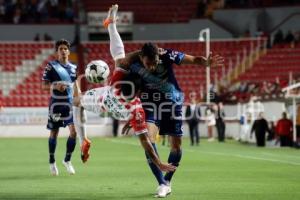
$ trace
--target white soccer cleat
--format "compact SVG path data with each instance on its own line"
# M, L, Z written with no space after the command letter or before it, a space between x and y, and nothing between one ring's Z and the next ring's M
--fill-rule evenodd
M60 175L59 174L58 169L55 162L54 163L50 163L50 171L51 175L56 176Z
M109 18L114 21L117 20L118 5L117 4L113 4L108 13L108 18Z
M166 186L169 187L169 195L171 192L171 183L168 181L166 181Z
M157 191L157 195L156 193L155 197L160 198L164 198L171 193L171 186L169 185L162 184L158 186Z
M66 167L67 171L70 175L74 175L75 174L75 170L71 162L72 161L67 161L66 163L63 159L63 162L62 162L65 167Z
M115 4L111 6L108 12L108 16L107 17L103 22L103 25L106 29L110 23L113 23L117 21L117 16L118 6L119 5Z

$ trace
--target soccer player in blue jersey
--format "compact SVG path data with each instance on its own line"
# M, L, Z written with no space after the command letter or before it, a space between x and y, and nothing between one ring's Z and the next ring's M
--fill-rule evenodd
M138 74L142 79L142 89L140 97L143 103L143 108L145 110L149 136L153 146L157 153L155 142L157 132L161 135L169 135L170 141L170 152L168 162L178 167L182 156L181 142L182 144L182 107L184 100L183 94L176 80L172 66L173 64L180 65L192 65L190 64L200 65L204 67L209 66L222 65L224 59L219 56L211 56L207 58L200 56L193 56L169 49L162 49L151 43L145 43L141 50L127 54L124 58L116 59L117 66L126 70L132 73ZM115 23L117 19L117 15L118 5L114 5L110 8L107 19L102 23L108 28L111 46L111 55L121 52L124 47L123 43L117 31ZM171 182L174 172L167 172L164 176L160 169L155 165L146 153L146 158L151 169L158 182L159 186L157 189L157 197L165 197L171 193ZM130 127L128 124L124 127Z
M73 120L73 110L76 110L78 113L78 109L72 107L73 101L73 95L76 95L80 92L76 81L77 77L76 71L77 67L69 62L70 47L70 43L64 39L58 40L55 45L55 49L57 54L57 60L50 61L45 68L42 79L42 89L50 91L51 95L49 106L48 122L47 127L50 131L50 134L48 142L49 150L49 155L50 171L52 175L56 176L58 175L58 171L55 160L55 152L57 141L57 137L59 132L59 128L68 126L70 134L67 140L65 157L63 161L63 164L66 168L69 174L75 174L74 168L71 162L71 157L76 145L76 132ZM81 146L85 140L85 145L89 145L86 137L81 140Z

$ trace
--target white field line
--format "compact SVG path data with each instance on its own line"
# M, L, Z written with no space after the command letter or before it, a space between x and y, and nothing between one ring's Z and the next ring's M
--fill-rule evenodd
M249 155L239 154L232 154L224 153L209 151L197 151L189 149L184 149L183 151L187 152L198 153L202 153L214 155L221 156L236 157L245 159L256 160L266 161L278 163L285 164L300 166L300 162L296 162L280 160L275 159L258 157ZM110 142L122 144L137 146L139 146L139 144L137 143L130 142L106 138L105 140ZM166 148L168 147L164 147L162 148Z
M274 154L265 152L261 154L263 154L264 155L276 157L280 157L283 156L283 155ZM285 157L299 160L300 162L300 153L299 156L289 155L284 155L284 156Z

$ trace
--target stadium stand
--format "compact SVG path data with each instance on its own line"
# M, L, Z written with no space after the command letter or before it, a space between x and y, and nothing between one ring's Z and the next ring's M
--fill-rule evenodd
M267 54L262 56L254 65L251 69L241 76L240 75L239 80L244 81L244 80L260 82L267 81L272 81L279 77L280 80L289 78L289 72L297 73L294 75L299 75L300 63L300 48L296 48L284 47L276 47L276 46L268 50Z
M38 1L34 0L30 1L26 1L0 1L0 23L14 24L49 23L73 23L77 10L77 4L70 0L50 1Z
M0 97L3 101L3 105L7 107L18 107L37 106L35 107L43 106L47 106L49 94L41 90L41 77L44 68L47 62L53 55L53 43L18 43L6 42L4 43L0 43L0 81L1 79L0 88Z
M299 79L300 55L300 51L299 44L291 48L291 44L281 44L279 45L275 45L270 49L268 49L266 53L261 55L259 59L253 65L253 66L240 75L229 88L230 89L223 88L222 92L221 92L225 102L248 102L251 96L256 96L262 100L279 99L283 97L282 88L286 87L289 83Z
M1 75L0 97L5 107L32 107L30 106L40 107L47 106L49 94L40 88L40 81L43 70L48 60L53 59L53 44L44 42L26 43L5 42L0 44L0 65ZM275 45L259 58L249 69L242 73L226 88L221 88L219 94L225 102L247 101L253 95L260 96L267 99L274 98L279 98L281 94L280 88L285 87L289 81L290 72L293 72L293 77L299 77L300 56L300 49L298 44L293 48L287 45ZM256 49L259 44L250 40L236 40L232 41L215 41L211 43L211 49L212 51L225 57L226 59L224 68L216 68L211 70L211 79L213 83L222 80L237 64L237 56L243 57L244 51L249 52L253 45ZM186 95L186 101L189 101L189 93L194 91L203 98L206 87L205 74L205 69L194 66L175 66L174 70L180 86ZM109 44L102 42L87 42L83 44L84 49L84 65L92 60L101 59L106 61L113 71L114 64L109 52ZM175 49L193 55L203 55L204 49L204 43L195 41L173 42L163 42L157 42L159 47ZM130 52L138 49L142 46L143 42L125 42L126 52ZM88 85L88 89L96 86L94 85Z
M144 0L142 5L140 0L135 0L131 1L119 1L118 3L122 11L132 11L134 14L135 23L161 23L184 22L188 22L191 18L195 17L197 9L197 0L187 0L185 1L175 0L171 3L167 0L160 0L158 4L157 1L148 0ZM102 11L106 12L108 7L109 7L116 2L112 0L103 1L91 0L87 0L83 2L85 7L85 11Z
M1 72L1 81L0 96L3 101L4 106L8 107L13 106L19 106L23 107L32 106L46 106L48 102L48 93L41 90L40 85L40 81L43 70L48 60L52 58L53 54L52 43L8 43L0 43L0 56L2 56L0 60ZM203 68L198 68L194 66L176 66L174 70L181 86L184 91L188 92L193 90L199 92L201 88L205 88L205 73ZM228 66L230 58L234 64L235 63L237 54L242 54L242 50L245 48L249 50L250 46L250 41L223 41L219 42L213 42L211 46L212 50L226 57L226 66ZM110 67L115 66L108 51L109 47L109 43L85 43L85 65L91 60L100 59L106 60ZM165 48L170 48L185 52L189 54L198 55L203 55L204 49L204 44L199 42L192 41L188 42L158 42L158 45ZM142 44L141 42L125 42L126 52L133 51L140 48ZM222 75L222 69L214 69L212 73L212 79L216 72L220 78ZM228 67L224 67L226 71L228 71ZM1 52L6 52L2 54Z
M220 68L216 69L212 69L211 75L211 79L214 80L215 78L220 79L230 70L229 66L231 61L235 66L237 55L242 56L244 49L249 52L250 52L252 40L236 40L234 41L216 41L211 43L211 50L216 54L223 55L226 59L224 69ZM175 66L174 69L177 79L182 90L185 92L187 102L189 98L188 94L192 91L196 91L197 95L201 95L206 86L205 75L205 69L200 67L192 66ZM201 42L193 41L184 41L180 42L155 42L160 47L173 49L184 52L188 54L195 55L204 55L205 49L205 44ZM109 43L90 43L92 42L84 44L86 54L85 59L85 63L91 60L99 59L99 56L109 64L109 66L114 66L111 56L107 49L109 49ZM142 46L143 42L125 42L125 48L126 52L134 51L138 49ZM254 46L258 45L255 41Z

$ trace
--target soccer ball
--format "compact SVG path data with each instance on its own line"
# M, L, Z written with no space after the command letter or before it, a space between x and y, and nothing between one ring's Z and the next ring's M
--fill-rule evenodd
M85 70L85 76L87 80L91 83L102 83L107 80L108 77L110 73L110 71L107 63L101 60L93 60L95 61L91 61L87 66Z

